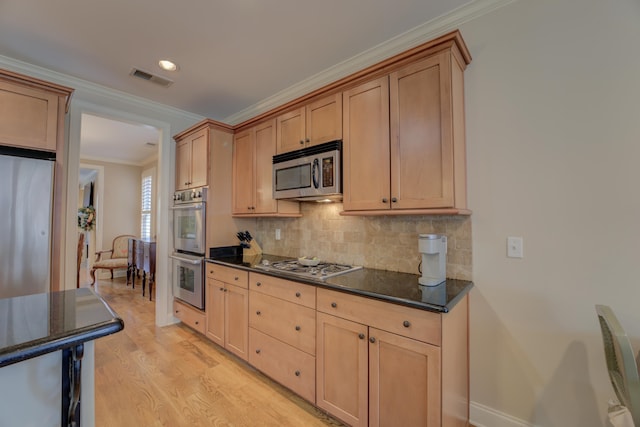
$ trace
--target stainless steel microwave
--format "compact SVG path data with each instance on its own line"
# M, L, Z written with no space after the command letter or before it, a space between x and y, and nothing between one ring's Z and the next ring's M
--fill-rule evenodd
M342 141L334 141L294 151L273 156L273 199L316 200L342 200L342 183L341 179L342 165Z

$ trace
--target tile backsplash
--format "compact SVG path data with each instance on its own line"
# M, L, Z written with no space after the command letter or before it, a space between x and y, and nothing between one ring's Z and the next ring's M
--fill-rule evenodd
M302 218L258 218L256 226L256 239L265 253L284 256L315 256L325 261L364 266L370 268L418 274L418 268L421 258L418 248L418 235L428 233L445 234L448 239L447 268L447 277L456 279L471 280L472 272L471 220L470 216L437 216L415 215L355 217L338 215L344 209L341 203L322 204L308 203L301 203ZM281 240L275 240L275 229L281 229Z

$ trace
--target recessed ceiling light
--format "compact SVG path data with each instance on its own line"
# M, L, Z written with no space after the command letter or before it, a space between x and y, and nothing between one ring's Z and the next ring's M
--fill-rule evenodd
M166 59L164 59L159 61L159 67L167 71L177 71L178 69L178 65L171 61Z

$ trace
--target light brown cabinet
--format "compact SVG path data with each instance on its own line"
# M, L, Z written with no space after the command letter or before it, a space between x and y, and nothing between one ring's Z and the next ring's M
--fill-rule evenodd
M247 361L248 341L248 276L246 272L210 263L207 266L206 289L206 336L214 342L242 359Z
M436 213L466 213L466 174L464 118L463 72L466 65L452 50L454 46L407 64L376 80L364 83L344 92L344 208L346 214L401 214Z
M422 311L319 288L317 295L317 406L354 426L406 425L435 426L466 426L468 421L468 320L467 297L446 315Z
M233 170L232 211L234 216L299 216L299 202L279 201L273 199L272 179L272 158L275 153L276 137L275 120L271 120L236 134L234 138L233 157Z
M250 276L249 343L249 362L264 373L284 385L311 402L315 403L316 323L315 298L316 287L252 272Z
M277 116L277 154L283 153L331 141L342 139L342 94L337 93L314 100L292 111Z
M178 318L186 325L199 332L203 334L205 333L205 326L206 322L205 313L178 300L174 300L173 305L173 310L174 316Z
M176 189L179 190L205 186L208 184L209 158L209 128L201 128L192 133L180 136L176 141Z

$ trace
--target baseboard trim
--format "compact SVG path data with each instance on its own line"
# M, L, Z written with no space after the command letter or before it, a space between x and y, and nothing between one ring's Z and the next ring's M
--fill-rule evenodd
M470 423L476 427L534 427L534 425L512 416L476 402L471 402L470 407Z

